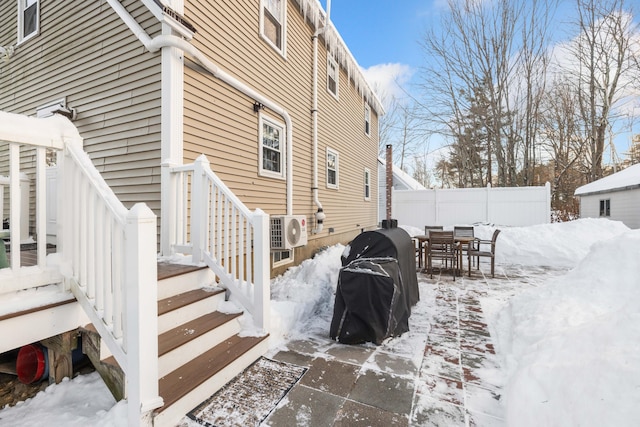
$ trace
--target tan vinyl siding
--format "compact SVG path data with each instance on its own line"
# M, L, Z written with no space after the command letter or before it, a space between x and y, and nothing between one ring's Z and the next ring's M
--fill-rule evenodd
M193 43L220 68L280 105L290 114L293 122L293 214L305 214L309 220L309 231L314 227L313 214L316 210L312 194L312 99L313 29L303 18L296 3L289 0L287 7L286 60L261 37L259 28L260 2L251 0L217 2L189 1L185 3L185 15L198 30ZM186 66L185 71L185 162L190 162L202 152L211 160L213 169L250 208L260 208L271 214L286 213L286 183L282 180L261 177L258 173L258 115L253 110L253 100L194 66ZM310 239L329 238L329 228L333 228L333 235L343 233L350 235L363 228L375 227L377 220L377 187L371 184L371 201L364 201L364 167L370 170L372 183L377 182L377 159L378 141L376 112L371 113L371 137L364 135L364 102L342 69L340 75L339 102L327 92L326 71L327 58L324 42L320 39L318 62L319 128L318 147L318 177L319 197L327 216L324 231L316 236L309 234ZM326 189L326 146L339 152L339 190ZM285 122L280 116L266 109L260 112L278 122Z
M138 202L146 202L159 216L160 200L160 113L161 109L160 54L148 52L106 2L64 1L41 0L40 34L17 48L15 55L9 62L0 62L0 110L33 115L38 107L57 99L66 97L67 105L77 110L77 118L74 122L84 140L84 149L117 195L128 208ZM11 0L1 13L0 28L0 46L13 45L16 41L16 2ZM141 2L126 0L123 4L150 35L158 34L161 27Z

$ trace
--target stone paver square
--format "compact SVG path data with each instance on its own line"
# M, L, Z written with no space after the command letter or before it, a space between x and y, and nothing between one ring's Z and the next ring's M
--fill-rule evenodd
M465 410L459 406L440 400L435 399L428 394L416 393L416 397L414 407L414 411L411 417L411 426L430 427L462 427L466 426L465 421Z
M402 414L409 414L411 410L411 406L414 390L414 382L408 379L376 371L367 371L359 376L353 389L348 398L355 401L382 409L391 412Z
M477 413L490 415L495 418L504 418L504 410L501 400L500 392L486 389L485 388L469 384L465 384L466 404L467 409Z
M460 406L464 405L464 395L462 382L446 378L429 375L424 375L417 382L417 388L420 393L425 394L430 394L435 398L441 400Z
M299 366L309 367L313 358L310 356L304 355L296 352L288 351L280 351L270 358Z
M427 375L448 378L453 380L462 381L462 371L460 365L451 363L447 361L442 357L436 354L428 354L423 360L422 366L420 370L420 377Z
M362 364L368 359L375 350L374 344L349 345L343 344L334 344L326 350L326 353L343 362L355 364Z
M275 427L284 426L332 426L335 419L340 408L344 402L343 398L328 393L324 393L298 384L292 388L285 398L265 421L262 425Z
M447 362L453 364L460 365L460 352L457 348L453 348L440 345L433 345L427 344L424 354L425 358L428 358L434 356L438 359L442 359Z
M301 384L321 391L331 393L340 396L347 397L355 384L360 367L352 364L347 364L333 360L326 360L322 358L316 358L311 363L308 370L302 377L300 381Z
M490 336L481 333L461 330L460 346L461 350L473 352L482 354L487 353L495 354L495 352Z
M401 414L385 411L378 408L347 400L339 411L333 427L360 427L379 426L384 427L388 426L401 427L405 427L409 425L409 414Z
M382 352L375 352L367 364L367 368L369 368L373 365L377 370L388 373L400 376L408 376L413 378L419 369L410 358L409 358Z
M432 333L428 335L427 346L436 346L434 345L442 346L454 349L459 349L459 339L455 336L445 335Z

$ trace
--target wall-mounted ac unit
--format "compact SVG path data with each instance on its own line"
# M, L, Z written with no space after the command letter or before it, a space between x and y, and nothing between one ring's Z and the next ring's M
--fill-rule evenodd
M270 217L271 239L271 250L287 250L296 247L307 245L307 224L305 215L279 215Z

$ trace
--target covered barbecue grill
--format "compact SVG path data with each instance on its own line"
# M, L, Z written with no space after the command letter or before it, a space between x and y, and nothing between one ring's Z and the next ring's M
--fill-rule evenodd
M408 320L411 313L411 307L417 303L419 299L416 270L415 249L410 236L401 227L364 232L357 236L345 250L342 256L342 267L340 271L336 293L333 317L330 329L331 338L347 344L355 344L369 341L379 345L384 339L393 336L398 336L409 330Z

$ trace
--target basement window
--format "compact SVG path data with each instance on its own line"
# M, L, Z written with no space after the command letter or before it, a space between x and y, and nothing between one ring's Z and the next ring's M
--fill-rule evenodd
M38 35L39 33L39 8L40 0L18 0L18 38L17 43L20 44Z
M292 263L294 262L294 255L292 250L287 250L283 251L276 251L272 252L273 266L274 268L280 266Z

